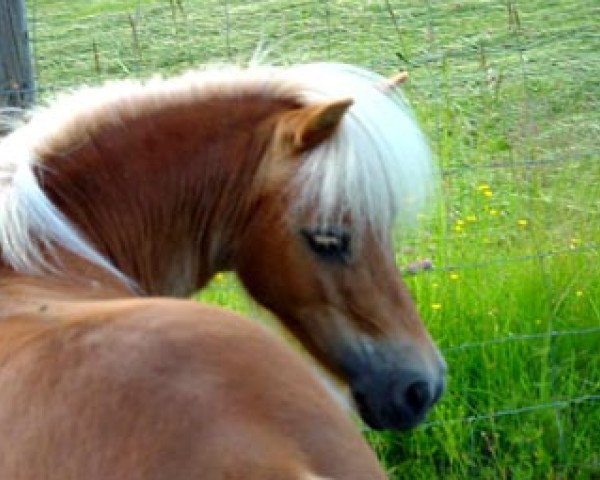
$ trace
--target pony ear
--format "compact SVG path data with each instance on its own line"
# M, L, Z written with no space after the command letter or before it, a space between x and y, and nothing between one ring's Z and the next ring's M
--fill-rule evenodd
M310 149L316 146L335 132L348 108L353 104L353 99L347 98L331 102L303 107L287 113L280 119L280 126L283 131L285 139L291 141L291 146L294 152L299 153Z
M384 91L388 91L392 90L397 87L401 84L405 83L408 79L408 72L404 71L396 74L386 79L382 82L380 86Z

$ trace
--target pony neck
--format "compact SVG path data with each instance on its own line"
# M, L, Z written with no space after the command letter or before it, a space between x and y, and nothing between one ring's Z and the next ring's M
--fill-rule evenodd
M132 106L109 105L87 118L37 152L39 160L36 174L47 196L77 228L100 254L109 259L118 270L135 282L144 294L186 296L206 283L215 272L231 268L238 241L249 219L258 168L271 138L267 120L284 108L289 108L285 100L268 98L264 94L225 95L191 101L165 101L161 108L155 105L148 111Z

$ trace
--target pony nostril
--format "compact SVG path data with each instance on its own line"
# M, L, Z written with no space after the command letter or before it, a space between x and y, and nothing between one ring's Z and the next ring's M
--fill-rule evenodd
M431 398L429 384L423 381L418 381L409 385L405 393L405 400L408 406L412 409L414 413L418 414L424 411L429 406Z
M365 393L360 390L352 390L352 395L356 404L360 411L364 411L366 408L367 404L366 397Z

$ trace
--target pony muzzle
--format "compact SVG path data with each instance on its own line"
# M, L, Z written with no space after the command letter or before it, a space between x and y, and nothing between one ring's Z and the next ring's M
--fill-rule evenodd
M370 427L377 430L405 430L415 427L424 420L428 411L440 398L445 388L445 363L438 354L432 359L425 358L416 348L406 347L401 349L387 345L348 355L346 366L350 388L356 408L365 423Z

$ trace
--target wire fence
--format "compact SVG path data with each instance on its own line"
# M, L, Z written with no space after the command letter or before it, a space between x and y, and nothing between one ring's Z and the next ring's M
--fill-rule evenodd
M528 344L545 345L541 355L539 347L512 353L546 359L547 400L507 407L501 402L489 404L486 411L428 422L425 429L458 423L470 424L545 410L555 411L557 435L562 446L564 418L559 413L582 404L594 405L595 418L600 420L600 290L596 287L600 237L600 177L598 148L600 93L598 88L600 32L594 18L599 18L600 6L592 0L547 2L536 0L527 2L485 0L454 2L370 0L340 1L291 1L194 0L99 2L29 0L27 7L37 84L36 95L42 99L63 88L118 77L168 74L209 62L242 62L261 57L274 64L328 59L356 63L384 73L408 69L412 78L406 88L440 163L443 197L439 215L424 220L420 230L427 233L405 238L397 260L401 263L423 262L406 271L419 299L431 307L432 330L442 337L443 350L450 358L472 351L478 360L495 349ZM453 290L453 279L476 272L476 282L499 283L515 278L515 293L533 277L546 317L532 321L528 305L515 299L511 316L526 318L495 330L469 327L456 340L444 338L447 319L440 315L434 283L444 283L446 303L468 297ZM499 323L497 298L491 307L484 301L463 313ZM567 394L559 385L567 360L580 369L575 377L582 383ZM582 462L592 471L599 472L597 455ZM600 438L591 434L590 445L600 452ZM582 296L589 308L582 310L575 301ZM458 382L471 382L468 368ZM238 288L225 281L219 289ZM465 385L455 382L457 396ZM566 347L559 342L571 339Z

